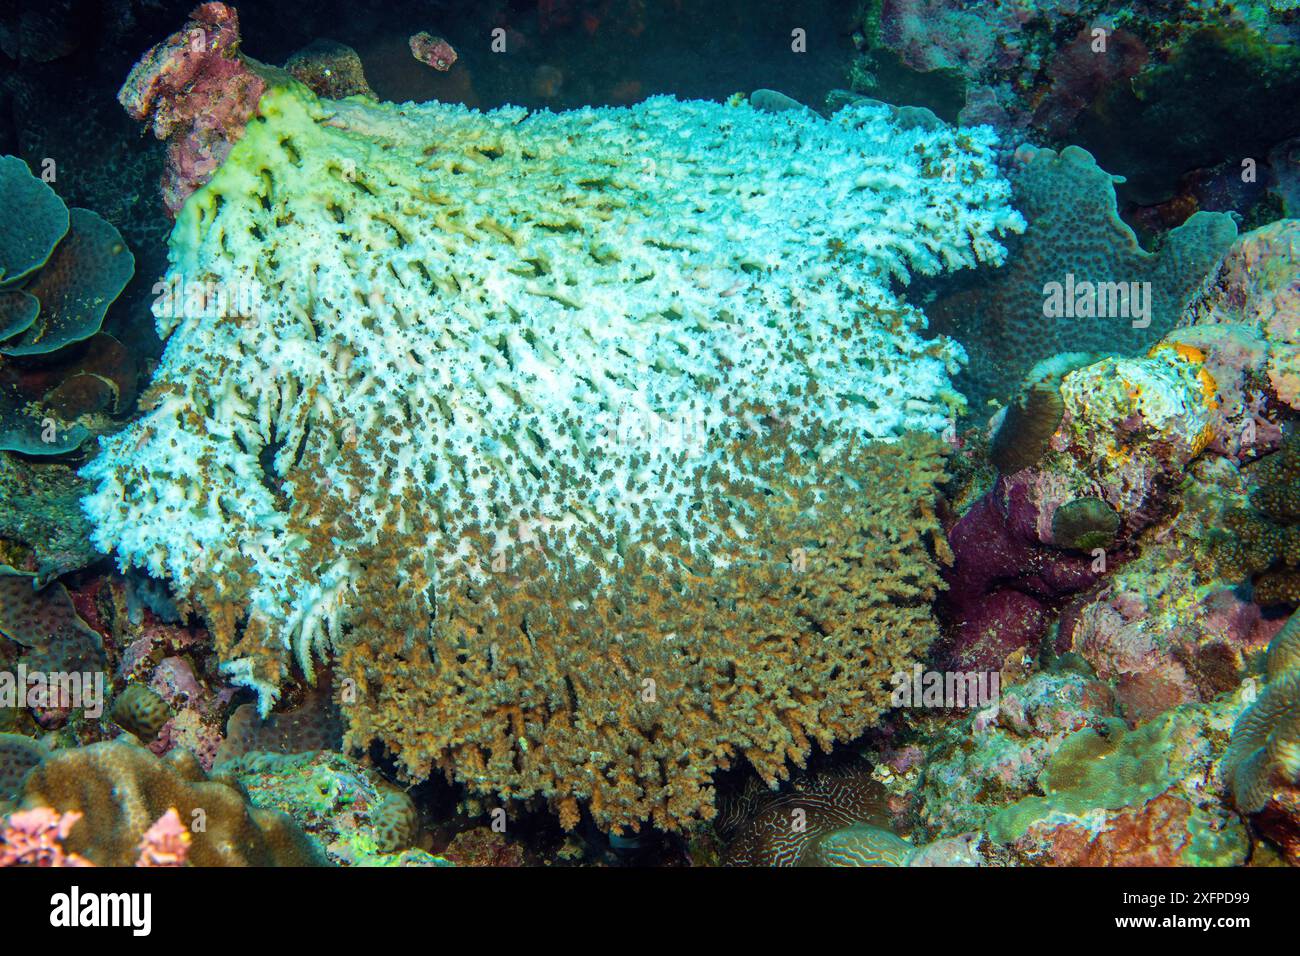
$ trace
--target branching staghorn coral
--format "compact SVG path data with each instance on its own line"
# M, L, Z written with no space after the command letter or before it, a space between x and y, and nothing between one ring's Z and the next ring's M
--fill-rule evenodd
M573 552L555 551L548 540L505 572L479 582L466 573L447 580L428 647L393 638L424 622L420 608L402 607L380 581L360 594L354 626L367 640L344 639L338 674L358 686L357 702L344 708L354 746L377 736L392 748L409 774L434 762L470 785L515 796L546 795L567 825L576 824L580 800L603 827L624 828L647 816L664 829L712 812L711 774L742 755L771 785L786 775L786 761L801 763L815 742L823 749L858 736L889 707L890 678L919 658L937 633L929 606L940 584L930 546L943 540L931 504L943 468L938 440L924 435L843 456L844 475L813 483L807 466L779 435L745 441L735 457L754 476L704 505L708 517L749 519L743 535L718 548L727 565L691 554L677 533L657 534L620 554L620 573L606 584L576 557L602 546L594 537Z
M1001 261L1000 232L1020 227L991 159L988 131L900 129L886 108L854 107L832 119L656 98L627 110L479 113L456 106L323 101L287 79L272 87L219 171L178 211L170 280L254 292L234 310L157 308L160 330L171 337L143 419L105 445L86 472L99 486L86 502L100 544L201 602L228 673L271 709L294 659L310 678L317 660L336 658L352 745L382 739L413 779L439 767L479 792L546 799L572 827L584 801L602 827L675 826L712 812L710 773L743 755L771 782L812 748L860 733L888 702L888 679L930 643L939 528L931 506L943 464L938 432L961 403L947 382L961 349L917 334L925 322L888 285L913 273Z

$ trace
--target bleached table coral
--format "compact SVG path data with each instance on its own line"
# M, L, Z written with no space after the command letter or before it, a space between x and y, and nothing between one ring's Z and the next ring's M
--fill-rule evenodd
M171 241L170 289L154 310L168 346L141 419L108 441L85 472L98 486L86 502L98 545L172 583L204 606L227 671L271 708L294 658L310 678L315 661L336 657L360 700L347 712L353 744L381 737L414 777L436 762L483 791L549 797L571 826L582 798L602 824L671 823L708 810L708 772L743 752L768 776L873 718L878 685L931 639L933 483L942 470L937 442L901 436L944 429L961 403L948 379L963 357L955 342L923 338L924 317L893 290L910 275L1002 261L1001 233L1022 227L992 160L990 131L900 129L883 106L846 109L831 120L657 97L629 109L482 113L454 105L323 101L287 79L272 86L222 166L180 209ZM655 716L629 712L654 681L681 692ZM790 552L812 550L810 584ZM831 685L806 687L819 661ZM767 603L746 625L744 602Z

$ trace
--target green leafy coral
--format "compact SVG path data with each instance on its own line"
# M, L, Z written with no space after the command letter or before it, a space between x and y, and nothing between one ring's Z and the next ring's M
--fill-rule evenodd
M1022 237L1009 242L1008 262L981 283L944 296L927 309L937 329L963 342L970 356L970 365L956 381L972 402L1011 396L1036 362L1064 352L1140 354L1172 328L1186 304L1236 236L1236 225L1227 214L1199 212L1166 236L1158 252L1144 251L1132 229L1118 216L1113 179L1086 150L1071 146L1061 151L1021 149L1022 165L1012 179L1013 203L1029 223ZM1072 275L1075 289L1083 283L1150 283L1150 316L1112 315L1045 316L1045 285L1055 282L1064 286Z
M1176 781L1169 766L1167 741L1180 725L1172 714L1149 722L1135 731L1126 731L1122 720L1109 720L1096 729L1087 726L1066 738L1044 768L1039 780L1044 795L1027 797L999 811L990 821L989 834L998 843L1010 843L1021 837L1037 820L1063 816L1082 816L1094 810L1114 810L1137 805L1165 791Z
M49 186L33 175L20 158L0 156L0 353L10 361L0 360L0 448L32 455L59 455L77 448L91 433L73 418L85 405L85 386L112 390L119 400L122 386L110 376L71 369L70 376L83 375L82 381L66 388L62 382L53 388L43 378L11 360L48 357L100 335L98 352L116 342L99 334L106 312L134 275L134 258L116 228L94 212L78 208L68 209Z

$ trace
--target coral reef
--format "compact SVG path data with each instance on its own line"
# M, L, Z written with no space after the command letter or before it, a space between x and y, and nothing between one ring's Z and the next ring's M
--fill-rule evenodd
M118 740L54 752L25 776L22 798L22 808L49 807L61 813L72 811L82 814L81 822L62 840L66 848L101 866L130 866L137 860L141 843L152 825L172 808L190 825L189 861L198 866L267 865L298 866L323 864L323 853L285 814L249 806L241 790L222 778L208 778L188 750L176 750L161 759L139 746Z
M1246 470L1252 487L1249 493L1249 505L1230 508L1223 515L1221 528L1211 532L1217 560L1225 572L1253 576L1254 597L1261 604L1300 604L1300 492L1300 434L1293 432L1286 436L1280 449Z
M542 794L571 827L585 801L602 827L676 826L711 811L710 772L743 754L771 781L811 749L860 732L886 703L873 690L933 638L928 602L936 587L932 490L942 468L938 442L905 432L941 429L954 413L946 376L961 355L950 343L918 336L923 319L885 286L885 279L1001 260L1000 233L1020 226L991 164L988 134L896 125L886 107L850 107L833 118L653 98L633 108L556 114L478 113L438 103L397 108L356 99L325 103L286 79L261 96L259 115L208 183L181 207L172 240L173 272L255 292L236 316L158 309L160 332L172 336L142 419L108 442L86 472L99 486L86 502L98 543L172 584L204 609L226 671L270 709L295 661L311 679L317 660L333 657L358 698L343 709L353 747L381 739L413 779L440 768L477 790L522 799Z
M361 60L356 51L347 45L328 40L318 39L297 52L286 61L284 69L296 79L308 86L318 96L331 99L340 99L354 95L362 95L374 99L375 95L366 78Z
M1048 137L1055 139L1071 136L1079 115L1111 88L1134 78L1148 64L1149 52L1143 41L1124 29L1114 29L1107 32L1104 43L1100 44L1093 30L1085 27L1071 41L1056 52L1046 70L1047 89L1032 115L1031 123Z
M990 398L1008 399L1036 362L1063 352L1141 354L1174 326L1183 310L1236 236L1236 226L1227 214L1200 212L1166 235L1162 247L1153 254L1142 249L1133 230L1118 217L1113 180L1083 148L1067 147L1058 154L1050 149L1021 148L1012 177L1013 202L1029 223L1024 235L1010 244L1008 263L983 282L942 297L926 310L937 329L963 342L972 360L957 381L974 405Z
M18 297L29 307L20 322L9 324L6 329L8 341L0 349L7 356L45 355L94 335L100 328L105 312L134 273L134 260L115 227L88 210L69 209L70 225L36 275L19 289L6 288L6 302Z
M907 866L918 849L885 829L865 824L856 824L846 828L830 832L814 842L805 856L801 856L799 865L814 866Z
M1152 348L1146 356L1129 358L1066 354L1038 365L1016 402L996 419L991 453L1003 472L996 484L947 529L956 560L944 575L950 586L941 601L947 619L955 623L944 640L940 659L959 665L999 669L1010 654L1028 649L1032 654L1065 603L1132 556L1135 538L1165 514L1191 466L1207 451L1236 458L1269 450L1278 433L1268 416L1277 414L1250 386L1259 377L1264 351L1241 348L1240 326L1180 328ZM1068 634L1063 629L1054 636L1056 651L1068 650ZM1241 538L1230 538L1230 547L1243 547ZM1208 329L1233 335L1205 335Z
M1273 386L1275 357L1288 346L1286 318L1274 325L1277 344L1266 337L1269 317L1290 315L1287 290L1297 273L1282 223L1240 237L1221 269L1171 332L1143 357L1060 357L1064 374L1030 376L1041 388L995 420L994 442L1005 471L948 532L955 557L943 603L948 632L936 651L940 664L1001 670L1003 693L995 712L966 718L963 733L930 717L915 730L930 749L924 762L887 750L879 754L880 777L920 824L911 841L977 831L989 836L980 853L987 862L1014 865L1235 865L1253 857L1252 835L1260 835L1289 855L1300 843L1292 789L1271 769L1263 798L1252 794L1249 830L1224 804L1217 778L1258 783L1258 766L1283 767L1285 744L1260 757L1274 722L1286 739L1288 685L1282 681L1258 710L1248 710L1225 757L1228 727L1253 696L1249 674L1278 626L1237 584L1245 574L1269 570L1283 577L1256 581L1255 602L1277 600L1273 583L1286 577L1294 448L1283 427L1293 413L1286 394Z
M1200 866L1223 867L1243 864L1250 844L1244 829L1221 814L1195 806L1192 802L1167 792L1113 812L1100 812L1080 821L1058 822L1052 820L1036 821L1014 847L1017 860L1024 865L1081 866Z
M137 604L140 588L111 573L80 575L33 591L31 575L0 575L0 619L0 630L11 629L16 640L0 639L0 672L25 667L29 684L37 674L45 674L47 686L75 696L75 680L70 684L63 677L81 674L82 694L94 693L93 704L75 709L34 706L31 695L0 714L14 719L0 721L0 729L34 733L36 727L60 731L50 744L63 747L103 740L120 732L119 725L160 755L178 746L191 750L205 769L210 768L223 739L223 726L236 691L221 680L208 633L196 623L187 624L175 606L152 597L152 604L172 618L168 624L152 611Z
M102 410L119 413L130 403L135 387L134 369L111 336L99 334L106 312L135 273L134 258L115 227L95 213L81 208L67 209L49 186L31 174L22 159L0 156L0 218L5 236L0 248L0 353L8 358L0 360L0 450L20 451L30 455L57 455L74 450L91 433L78 418ZM16 360L41 357L36 370ZM61 368L40 370L58 362L56 352L63 360ZM75 353L70 347L93 340Z
M162 182L164 205L174 216L189 195L221 164L254 112L266 82L238 54L240 39L238 17L234 9L218 1L197 6L185 27L148 51L140 60L119 91L118 100L133 118L148 123L157 138L168 142L168 158Z
M642 0L497 0L430 16L417 2L319 0L282 25L259 6L207 2L131 68L130 60L185 16L170 0L63 1L0 12L0 154L0 248L0 723L0 866L1184 866L1300 866L1300 252L1300 188L1300 1L894 0L643 4ZM708 32L710 62L701 70L679 40ZM242 52L241 22L271 64ZM90 679L80 697L50 675Z
M1113 711L1113 697L1108 686L1094 678L1075 671L1038 671L1002 689L994 717L971 716L957 723L949 722L925 740L924 759L906 759L903 753L882 753L877 765L877 777L908 810L923 835L936 836L986 830L990 818L998 809L1032 793L1039 774L1066 738Z
M1267 643L1275 624L1262 616L1259 608L1234 593L1232 576L1225 580L1213 555L1209 534L1221 524L1224 501L1242 492L1241 478L1229 461L1210 457L1194 464L1180 494L1170 503L1169 512L1132 541L1136 554L1107 577L1103 584L1063 609L1058 628L1058 645L1077 655L1114 689L1115 710L1133 726L1179 704L1211 700L1236 689L1247 673L1250 656Z
M495 780L499 792L520 796L559 789L561 820L577 823L576 798L589 798L595 819L611 827L633 826L645 814L666 829L711 812L710 774L742 755L769 781L784 776L786 759L801 760L816 740L823 748L856 735L888 706L888 694L874 691L919 654L934 635L928 604L939 581L927 549L938 524L927 514L941 461L935 442L914 441L878 446L857 463L840 459L853 487L816 484L751 526L749 541L772 560L715 571L705 568L668 577L636 551L623 556L623 577L581 595L534 558L509 579L446 592L433 651L406 648L388 636L363 643L343 642L339 673L357 684L358 701L344 709L353 746L377 736L395 749L407 771L452 757L451 768L474 789L488 789L476 781ZM767 487L789 494L776 477L804 478L803 465L791 455L760 469L767 448L748 445L739 459ZM516 686L501 712L479 710L471 703L505 677ZM469 657L452 672L466 693L446 695L446 664L459 653ZM612 756L636 753L643 771ZM621 636L593 658L605 634ZM835 513L833 527L812 516ZM856 489L873 488L870 504ZM471 656L456 647L482 648ZM741 553L739 540L725 553Z
M1178 708L1127 733L1117 724L1102 725L1101 732L1090 727L1068 737L1044 768L1038 782L1045 796L1030 796L995 813L990 822L990 837L997 842L1011 845L1012 856L1023 863L1048 862L1057 865L1231 865L1245 862L1250 842L1240 821L1204 790L1203 781L1190 768L1203 769L1219 749L1215 741L1222 727L1222 708Z
M1281 847L1292 865L1300 865L1300 684L1300 613L1293 615L1269 644L1265 660L1266 684L1234 724L1230 745L1222 762L1221 774L1230 784L1235 804L1243 813L1254 815L1255 826Z
M1132 730L1111 715L1114 702L1103 683L1077 674L1044 672L1011 689L991 723L976 717L943 729L920 777L889 785L916 788L921 832L939 840L948 834L978 832L988 837L980 852L986 861L1006 865L1233 865L1245 861L1251 844L1241 820L1224 807L1212 783L1239 699L1230 695L1208 704L1185 704L1170 710Z
M1179 192L1186 177L1204 171L1239 172L1242 156L1264 161L1270 147L1300 132L1294 76L1299 22L1287 5L1262 3L1171 3L1166 0L1045 0L871 0L862 5L854 40L860 52L848 75L854 90L896 102L939 103L966 124L988 123L1046 145L1077 144L1093 152L1104 167L1127 177L1126 197L1144 204L1158 203ZM1227 209L1207 195L1183 195L1187 205L1172 226L1198 208Z
M79 502L89 491L89 485L68 466L58 462L27 460L13 455L0 455L0 500L23 502L23 507L0 509L0 538L12 545L19 545L28 551L22 558L10 557L8 562L23 570L34 572L40 585L70 571L80 570L102 557L90 542L90 525Z

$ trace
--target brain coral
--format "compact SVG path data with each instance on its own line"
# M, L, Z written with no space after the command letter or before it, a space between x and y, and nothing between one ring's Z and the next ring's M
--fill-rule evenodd
M134 275L134 259L116 228L94 212L78 208L67 209L47 184L33 176L24 161L14 156L0 156L0 356L26 358L48 355L93 338L89 353L61 369L65 381L55 387L25 364L0 359L0 448L35 455L61 454L74 449L91 434L77 419L87 406L87 390L100 393L98 407L113 400L116 412L122 404L122 385L105 372L112 363L111 346L121 347L110 336L98 334L106 312Z
M999 233L1021 226L991 160L989 131L899 129L886 107L850 107L831 120L657 97L629 109L480 113L453 105L321 101L297 83L281 81L215 176L180 209L171 242L172 282L216 283L236 310L156 308L169 344L140 421L108 440L85 472L98 486L86 502L97 542L203 604L227 672L271 708L294 658L310 678L316 660L334 656L355 700L344 708L351 744L382 738L413 778L439 767L480 791L547 799L572 826L584 800L602 826L673 825L713 812L709 774L742 753L771 781L812 747L857 733L887 704L886 680L931 640L933 488L943 469L939 431L959 401L947 383L961 349L918 335L925 318L894 295L890 280L1002 258Z
M728 866L762 866L781 867L812 865L822 839L860 825L885 834L884 841L898 838L879 828L888 822L887 796L880 784L871 778L869 768L848 767L799 777L780 793L772 793L751 779L740 793L722 803L716 827L728 840L722 863Z
M1262 810L1278 790L1300 784L1300 614L1293 614L1269 645L1265 661L1267 684L1256 700L1243 712L1234 726L1230 746L1224 758L1222 771L1231 786L1236 804L1243 812L1252 813Z

